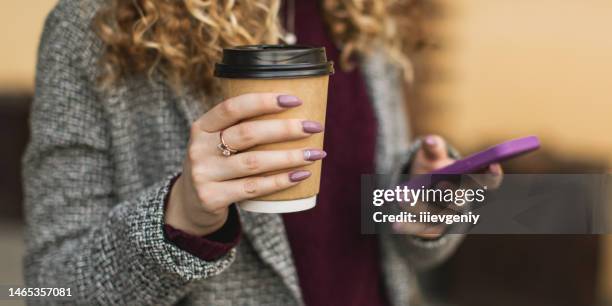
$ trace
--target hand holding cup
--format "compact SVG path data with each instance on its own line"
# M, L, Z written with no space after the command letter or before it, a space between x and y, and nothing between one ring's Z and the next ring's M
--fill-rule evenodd
M190 140L183 166L183 172L173 186L166 214L166 223L186 232L198 235L203 235L214 232L224 224L227 218L229 206L233 203L266 195L294 186L311 176L308 170L291 170L311 164L325 157L326 153L318 148L303 148L284 150L254 151L244 151L256 146L306 138L323 131L323 125L319 122L302 119L291 119L247 120L269 114L281 113L304 104L298 97L276 93L252 93L238 96L225 100L206 113L193 123L190 132ZM236 153L225 156L218 146L222 143Z

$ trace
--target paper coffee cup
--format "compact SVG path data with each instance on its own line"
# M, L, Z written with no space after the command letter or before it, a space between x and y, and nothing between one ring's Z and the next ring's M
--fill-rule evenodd
M297 118L319 122L325 125L325 119L329 76L333 73L333 63L327 60L324 48L301 46L271 45L257 45L224 49L222 62L216 65L215 74L220 80L222 94L225 99L248 93L259 93L274 92L297 96L304 102L301 106L276 114L271 114L249 119L251 120L274 119L290 119ZM284 213L300 211L312 208L316 205L316 197L319 192L322 161L319 160L307 166L294 168L308 170L313 174L309 178L294 186L282 191L259 198L238 203L242 209L255 212L268 213ZM318 133L306 138L287 142L261 145L248 150L282 150L304 148L322 149L323 145L324 133Z

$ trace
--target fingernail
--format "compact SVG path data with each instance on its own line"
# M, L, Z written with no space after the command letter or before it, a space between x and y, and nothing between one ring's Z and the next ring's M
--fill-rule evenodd
M502 174L501 165L497 164L492 164L490 165L489 166L489 173L490 171L493 175L498 176Z
M432 147L437 145L438 142L436 137L434 136L427 136L424 141L427 145Z
M311 176L311 172L306 170L298 170L293 172L292 171L289 175L289 178L291 182L297 182L302 181L310 177Z
M320 123L313 121L304 121L302 122L303 130L306 133L319 133L323 131L325 129L324 128Z
M277 97L277 101L279 106L287 108L294 107L298 106L302 104L302 101L298 98L294 96L288 95L280 95Z
M327 153L325 151L316 149L309 149L303 151L304 153L304 160L309 161L314 161L322 159L325 157L326 157Z

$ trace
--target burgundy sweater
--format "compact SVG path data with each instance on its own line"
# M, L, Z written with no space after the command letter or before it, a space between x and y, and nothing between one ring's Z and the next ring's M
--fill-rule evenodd
M296 31L298 43L326 47L328 57L337 63L336 73L330 79L330 86L324 148L328 154L323 162L322 183L316 207L307 211L282 215L306 305L312 306L325 305L355 305L380 306L388 304L384 291L381 275L378 242L375 235L360 235L360 175L374 173L374 158L377 125L361 74L358 68L348 73L338 68L339 52L327 32L318 1L306 0L296 0ZM205 237L195 237L166 226L168 239L183 249L205 260L212 260L220 257L237 244L240 237L240 222L233 206L228 221L219 231Z

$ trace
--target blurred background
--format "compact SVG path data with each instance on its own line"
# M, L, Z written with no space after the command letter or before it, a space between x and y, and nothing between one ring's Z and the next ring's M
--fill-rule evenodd
M612 85L612 36L606 32L612 27L612 1L606 0L430 0L424 8L426 28L431 46L416 55L417 79L407 96L414 134L439 133L466 154L514 137L537 134L543 142L542 150L505 165L506 171L514 173L609 173L612 160ZM442 305L539 305L612 305L612 238L605 236L469 236L450 261L438 269L421 277L431 299ZM28 137L27 119L33 88L36 49L44 18L56 0L30 0L26 1L1 1L0 10L0 134L4 140L0 156L0 285L22 285L21 258L23 253L22 230L20 159Z

